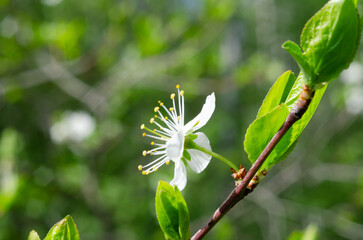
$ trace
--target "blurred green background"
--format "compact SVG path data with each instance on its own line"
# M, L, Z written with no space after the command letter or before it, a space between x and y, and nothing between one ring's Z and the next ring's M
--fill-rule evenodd
M202 129L209 137L213 150L231 159L237 164L250 165L243 150L243 140L246 129L253 120L267 91L280 74L289 69L298 72L295 62L280 46L286 40L298 41L305 22L325 4L325 0L290 1L286 0L102 0L82 1L60 0L0 0L0 240L25 239L33 228L43 238L51 226L68 214L72 214L83 240L109 239L163 239L155 214L154 197L158 180L170 181L173 177L173 166L164 166L156 173L144 177L137 169L137 165L146 163L152 159L142 157L142 150L149 148L148 140L141 136L140 124L148 122L159 99L168 104L170 94L179 83L185 91L187 120L191 119L200 111L206 96L212 92L216 93L217 107L209 123ZM361 48L349 70L344 72L339 79L331 83L315 115L288 159L273 168L257 189L227 215L205 239L285 239L295 230L302 230L311 224L318 227L320 239L362 239L363 232L363 53ZM190 210L192 234L202 226L234 187L229 168L214 159L202 174L188 173L188 183L183 193ZM359 10L363 14L363 5L359 2Z

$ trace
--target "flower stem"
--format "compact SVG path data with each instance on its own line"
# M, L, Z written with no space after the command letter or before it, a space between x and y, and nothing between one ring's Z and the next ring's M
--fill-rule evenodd
M220 160L232 168L237 172L238 172L239 168L232 162L226 158L216 153L201 146L196 143L191 139L190 138L186 138L185 141L185 148L187 145L187 148L191 149L195 149L205 153L211 156Z

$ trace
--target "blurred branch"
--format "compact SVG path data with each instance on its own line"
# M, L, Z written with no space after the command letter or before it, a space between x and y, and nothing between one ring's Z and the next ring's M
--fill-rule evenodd
M148 79L150 82L155 77L169 70L185 63L197 55L220 35L224 30L227 25L226 23L209 22L197 33L205 33L201 36L196 36L185 42L177 48L167 53L151 57L141 60L135 60L131 59L126 56L112 67L107 78L103 79L97 87L98 91L109 97L113 95L113 93L125 87L138 84L141 80ZM106 99L104 99L104 102L99 102L100 106L105 103Z

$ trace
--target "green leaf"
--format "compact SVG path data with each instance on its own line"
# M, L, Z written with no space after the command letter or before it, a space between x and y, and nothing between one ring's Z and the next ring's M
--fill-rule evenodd
M286 81L288 72L280 77L269 91L261 107L258 115L256 119L249 127L246 133L244 147L250 161L254 163L272 138L280 128L288 115L289 111L295 106L302 88L304 80L303 74L300 74L291 87L292 83L289 75L289 81ZM314 113L324 93L327 86L325 86L315 91L315 95L308 109L301 119L295 123L275 147L258 172L269 170L272 166L285 159L292 151L296 145L299 137ZM287 89L290 92L287 94ZM281 103L281 100L286 101Z
M284 103L289 95L290 92L296 80L294 73L291 72L291 71L287 71L279 77L269 91L264 100L259 110L257 117L258 118L268 113L282 103Z
M244 147L250 161L253 163L255 162L265 147L275 134L280 128L284 122L289 112L285 104L282 104L267 114L261 117L256 119L249 127L246 134L244 143Z
M40 240L40 238L36 231L34 230L32 230L29 235L28 238L28 240Z
M190 234L189 227L189 212L185 201L180 191L175 186L174 188L167 183L159 180L159 183L156 194L156 201L155 201L157 217L161 228L164 233L166 239L179 239L183 240L188 239Z
M287 41L282 45L282 49L283 48L294 58L305 78L306 79L310 79L312 76L312 70L306 58L300 48L297 44L291 41Z
M79 234L75 224L71 216L67 215L66 217L57 223L51 228L46 237L44 240L80 240Z
M360 35L359 16L355 4L352 0L331 0L306 23L301 35L301 47L308 62L312 70L312 75L305 79L308 86L313 87L320 83L327 82L338 77L341 72L349 66L355 55L359 45Z

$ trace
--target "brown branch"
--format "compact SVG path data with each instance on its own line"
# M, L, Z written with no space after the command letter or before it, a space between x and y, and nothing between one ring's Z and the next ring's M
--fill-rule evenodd
M301 118L308 108L314 95L314 91L311 90L308 86L304 85L296 105L290 112L282 126L279 130L270 141L253 165L249 170L246 175L243 179L240 185L236 187L204 226L204 227L197 231L191 239L196 240L202 239L214 226L232 207L250 193L254 188L247 188L250 182L267 158L282 138L291 127L296 122Z

